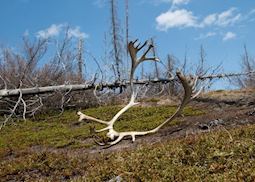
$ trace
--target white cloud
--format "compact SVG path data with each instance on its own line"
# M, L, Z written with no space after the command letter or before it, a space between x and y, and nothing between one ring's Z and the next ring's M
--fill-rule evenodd
M201 24L201 27L207 26L214 25L222 27L224 27L235 24L235 23L241 19L241 14L239 13L237 13L237 9L232 7L232 8L229 9L221 13L217 13L211 14L205 17Z
M69 29L68 34L69 37L82 38L84 39L89 37L89 35L85 33L80 31L80 27L76 26L78 27L72 28Z
M141 0L143 4L144 3L148 3L148 2L156 6L161 5L159 4L166 3L171 4L171 9L175 9L179 6L188 4L191 0Z
M196 27L197 25L197 19L193 14L191 11L187 11L186 9L180 9L178 10L173 10L175 11L170 10L165 13L163 13L157 17L156 18L157 25L157 29L162 31L166 31L170 28L181 27Z
M57 24L52 24L50 27L44 30L41 30L37 32L37 37L40 38L46 39L51 37L58 36L61 30L62 30L63 24L55 25Z
M242 16L241 14L237 12L237 9L233 7L229 9L220 13L216 13L210 14L206 16L201 20L196 16L194 15L192 11L189 11L185 9L178 9L172 8L166 12L161 14L157 17L156 16L157 29L162 31L166 31L171 28L184 27L197 27L202 28L210 26L224 27L228 26L233 25L239 21L240 21ZM176 0L176 2L179 1L184 3L189 1L180 0ZM173 1L175 0L170 0Z
M214 24L216 22L217 18L217 14L211 14L207 16L206 16L203 21L202 23L203 27L205 24L205 26Z
M172 4L175 5L187 4L191 1L189 0L172 0Z
M194 39L197 40L204 39L215 36L218 34L215 32L209 32L205 34L200 34L200 36Z
M224 26L231 25L235 23L241 18L241 14L240 13L236 14L236 8L230 8L229 10L225 11L218 15L218 19L217 24L220 26Z
M189 0L155 0L155 4L157 2L158 3L162 2L163 3L172 3L172 5L176 5L187 4L191 1Z
M236 38L236 34L232 32L228 32L224 35L223 40L224 41L230 40Z
M56 25L57 24L52 24L50 27L43 30L38 31L36 35L39 38L45 39L57 36L62 33L63 35L63 31L65 31L68 26L64 24L60 24ZM89 35L85 33L80 30L80 27L76 26L75 28L68 28L68 33L67 31L68 37L83 38L88 38L89 36Z

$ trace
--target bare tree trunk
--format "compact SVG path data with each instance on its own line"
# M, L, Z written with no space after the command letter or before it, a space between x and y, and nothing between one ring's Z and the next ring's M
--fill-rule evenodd
M157 61L154 61L154 78L158 79L160 75L159 76L159 71ZM154 42L153 38L151 38L151 44L153 45L152 50L153 57L156 57L156 52L155 48L156 46ZM156 93L159 93L161 89L162 84L161 83L157 83L159 84L155 85L154 90L155 88L154 92Z
M125 0L125 20L126 28L125 26L126 30L126 56L128 57L129 52L128 51L129 36L129 16L128 11L129 11L128 7L129 9L128 4L128 0Z
M119 42L118 35L118 29L117 18L117 14L115 0L111 0L110 2L111 6L111 18L112 34L113 47L114 53L115 63L117 76L117 80L119 81L121 80L120 65L121 63Z
M167 75L168 77L172 76L172 75L174 71L174 66L175 62L173 56L169 55L167 57L167 71L168 75ZM169 85L169 89L170 95L174 95L176 94L175 91L175 84L174 82L170 82Z
M155 70L154 68L154 74L155 78L159 78L159 71L158 66L156 60L154 63L155 68L154 66ZM154 57L156 57L156 53L155 46L156 46L153 39L151 37L151 44L153 45L152 52Z
M83 61L84 63L83 58L83 48L84 40L81 38L80 37L78 44L78 54L77 58L78 62L78 72L79 80L82 81L83 79Z
M124 71L126 75L125 74L125 78L128 78L129 76L129 65L130 67L129 62L129 54L128 50L129 36L129 1L127 0L125 0L125 27L126 33L125 31L126 35L126 48L125 46L126 50L126 63L123 65L125 66Z
M145 75L144 74L144 65L142 63L141 68L141 79L144 79Z
M185 50L184 61L182 68L184 74L186 74L186 73L187 69L186 71L187 67L187 50Z
M242 57L242 67L245 72L251 72L255 70L255 60L250 57L248 52L247 49L246 45L244 45L244 53ZM255 87L255 79L254 75L250 75L248 76L243 79L244 85L246 87L251 87L251 88Z
M196 71L196 75L199 76L203 76L201 75L205 74L205 70L204 66L206 54L205 53L205 49L204 51L203 45L201 45L200 50L200 58L198 66Z

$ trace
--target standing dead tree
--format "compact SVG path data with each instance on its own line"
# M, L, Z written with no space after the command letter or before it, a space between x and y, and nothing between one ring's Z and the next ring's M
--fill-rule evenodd
M96 142L100 145L106 145L111 146L116 144L121 141L124 137L128 136L132 136L132 141L135 141L135 137L138 136L145 135L157 132L161 128L166 124L170 122L178 116L182 111L186 105L200 93L201 89L196 93L196 87L198 78L190 76L188 77L184 76L179 70L176 74L182 85L185 93L183 99L181 103L174 114L167 119L161 124L155 128L151 130L147 131L137 131L123 132L119 132L114 129L114 125L120 116L130 108L134 106L140 104L135 101L138 93L138 89L134 85L133 80L134 82L134 75L135 71L139 64L145 61L158 61L157 57L147 57L147 53L153 48L153 44L149 44L146 50L141 57L137 57L138 52L146 46L147 42L140 46L140 44L136 45L137 40L133 42L131 41L128 46L131 59L130 79L131 95L129 103L116 114L110 121L106 121L102 120L86 115L79 111L78 113L80 121L85 119L97 122L108 126L99 130L95 130L95 132L99 132L108 131L106 136L113 141L105 143Z
M116 0L110 0L111 19L111 27L112 43L113 47L114 63L113 69L116 77L116 80L120 82L122 74L121 76L122 56L122 50L123 52L121 45L120 32L120 28L117 17L118 17L117 15L116 4Z
M202 45L201 44L200 51L200 57L198 65L196 71L196 75L201 76L206 74L205 65L205 58L206 54L205 56L205 51Z
M174 76L172 74L174 73L176 61L174 57L175 56L169 55L167 55L167 69L166 76L170 78ZM168 85L169 96L170 95L176 95L177 93L177 87L175 82L170 82Z
M78 76L80 81L82 81L83 77L83 67L84 63L83 56L83 48L84 42L83 38L79 38L78 45L77 59L78 65Z
M125 27L126 33L125 31L126 35L126 56L128 60L128 50L129 36L129 3L128 1L130 0L125 0Z
M154 76L155 78L159 78L160 77L158 65L156 61L154 63ZM155 46L156 48L155 43L152 37L151 40L151 44L153 45L152 52L153 56L156 57L156 49Z
M243 71L246 72L250 72L255 71L255 59L250 56L247 49L246 45L244 45L244 52L242 56L242 60L241 65ZM239 86L243 87L254 88L255 86L255 76L253 75L247 75L245 76L237 79Z

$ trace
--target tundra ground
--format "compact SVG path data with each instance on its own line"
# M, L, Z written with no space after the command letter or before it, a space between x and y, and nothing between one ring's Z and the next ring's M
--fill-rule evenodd
M0 132L0 181L107 181L111 180L136 181L255 181L255 90L240 90L238 91L216 91L201 95L198 99L189 104L182 115L155 134L136 138L138 139L133 144L129 138L110 148L104 149L94 143L90 133L90 126L102 127L101 125L86 121L79 122L75 111L68 110L62 115L57 117L41 116L32 121L17 121L3 128ZM116 124L117 131L126 131L135 130L144 131L155 127L175 111L176 106L173 106L171 100L154 99L148 104L133 108L122 116ZM111 118L122 106L106 106L82 110L88 114L106 120Z

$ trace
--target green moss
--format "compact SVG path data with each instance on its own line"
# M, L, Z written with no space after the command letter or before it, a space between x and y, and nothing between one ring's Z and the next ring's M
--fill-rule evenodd
M119 118L118 122L116 122L115 126L118 131L122 131L143 130L148 130L153 128L157 126L163 122L163 121L169 117L176 111L176 107L174 106L169 106L147 107L143 107L139 106L130 109ZM110 107L102 107L95 109L88 109L84 111L86 114L105 120L109 120L122 108L118 106L112 106ZM205 113L206 112L190 107L186 107L184 110L183 114L186 116L190 116L201 115ZM180 123L180 121L176 120L173 121L168 124L171 125L175 125Z
M89 137L89 124L84 124L78 127L73 126L73 124L77 118L74 111L70 113L66 113L58 118L48 118L47 120L38 122L32 121L26 121L20 122L16 124L12 124L5 127L0 131L0 146L3 148L10 148L14 150L19 150L24 149L28 147L40 145L47 147L55 147L57 148L63 146L70 146L74 145L77 147L79 143L84 146L79 140L75 140L80 136L83 136L83 138ZM72 120L70 119L72 116Z
M62 115L57 117L53 117L41 115L39 116L37 121L21 121L4 127L0 132L0 146L4 148L8 147L14 149L22 149L33 146L40 145L47 147L54 147L58 148L67 147L73 147L77 148L86 146L88 147L92 145L92 143L84 143L83 141L90 136L89 128L94 124L97 128L104 127L101 125L93 122L87 123L88 122L77 123L78 116L76 115L76 111L67 111ZM121 116L116 124L116 129L120 131L139 130L148 130L154 128L175 112L176 108L172 106L160 106L158 107L136 107L132 108ZM84 111L86 114L105 120L109 120L122 108L119 106L108 106L96 108L88 109ZM203 112L199 110L188 107L184 110L184 115L190 116L203 114ZM181 123L178 119L169 124L174 125Z

